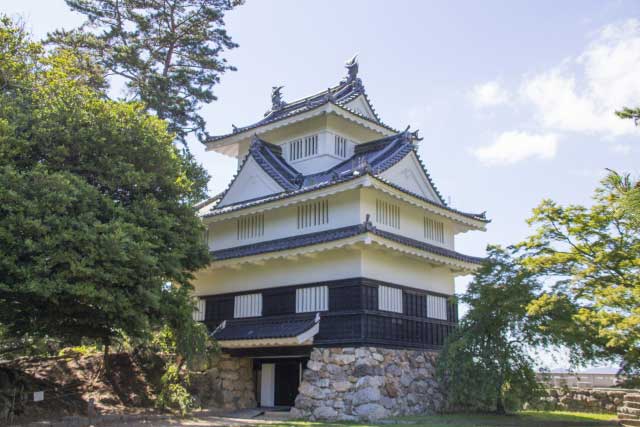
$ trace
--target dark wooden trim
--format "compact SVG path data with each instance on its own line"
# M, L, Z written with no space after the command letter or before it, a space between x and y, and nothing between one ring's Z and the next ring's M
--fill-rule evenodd
M412 348L437 349L441 347L446 337L457 325L457 305L447 298L447 320L426 317L426 295L450 297L444 294L390 283L368 278L352 278L335 281L317 282L294 286L286 286L233 293L220 294L201 297L207 301L207 315L214 315L209 308L210 302L224 307L225 313L233 313L233 301L235 296L259 292L263 294L263 319L295 319L300 316L308 316L310 313L295 313L295 289L326 285L329 289L329 310L321 312L320 330L314 341L314 346L358 346L375 345L393 348ZM378 309L378 286L389 286L402 290L404 313L389 312ZM254 356L263 353L278 355L280 350L267 349L245 349L232 352ZM205 322L211 330L221 321L218 317L212 318L206 317Z
M292 289L304 288L320 286L327 286L331 288L350 286L357 284L364 284L376 286L380 285L397 288L411 292L422 293L449 298L455 295L446 294L434 291L420 289L411 287L364 277L354 277L351 278L328 281L305 283L293 285L276 286L265 288L238 292L215 294L201 295L197 298L204 299L214 297L219 297L226 296L233 297L246 294L261 293L272 291L284 291Z
M295 356L303 359L309 357L313 346L292 346L290 347L276 347L241 349L222 349L223 353L229 354L235 357L250 357L254 358L263 357L290 357Z

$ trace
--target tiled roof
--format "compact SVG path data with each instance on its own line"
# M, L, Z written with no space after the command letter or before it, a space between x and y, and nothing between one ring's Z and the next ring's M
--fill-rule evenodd
M299 187L297 183L301 178L301 174L291 167L282 157L282 148L276 145L255 138L252 143L249 152L265 172L284 189L289 191L297 189Z
M271 110L266 113L264 118L255 123L245 126L239 127L235 127L233 132L231 133L210 137L207 142L212 142L265 125L306 112L325 104L332 103L363 119L367 120L395 132L398 132L387 124L383 123L375 111L366 93L361 80L357 78L353 80L344 80L337 85L329 88L327 90L308 97L302 98L286 104L283 107ZM363 95L370 107L374 117L370 118L346 106L350 102L357 98L359 95Z
M214 331L213 337L219 341L242 340L280 338L289 338L296 337L311 329L317 323L315 313L313 314L293 317L269 318L241 319L228 320L224 323L224 327L220 327Z
M340 240L369 232L380 237L405 245L438 255L469 263L480 264L484 259L462 254L455 251L379 229L368 222L361 224L284 238L219 250L210 252L214 261L218 261L287 250Z
M380 179L379 175L397 163L413 151L417 156L416 147L413 142L417 136L407 130L402 132L370 142L358 145L353 156L323 172L304 176L291 167L281 156L281 148L255 137L243 164L251 155L267 174L283 188L283 192L256 199L247 200L229 205L217 205L208 213L204 217L214 216L282 199L317 190L354 179L366 174L373 176ZM462 212L447 206L431 179L422 162L418 157L427 178L440 200L434 201L385 181L389 186L426 202L447 210L476 220L485 221L484 214L479 214ZM227 189L231 187L232 181Z

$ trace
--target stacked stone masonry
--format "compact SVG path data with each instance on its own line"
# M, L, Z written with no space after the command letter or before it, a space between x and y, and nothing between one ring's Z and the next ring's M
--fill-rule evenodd
M198 400L199 407L222 409L226 411L232 411L240 409L253 408L257 406L255 398L255 388L252 369L252 360L248 358L238 358L223 354L211 364L212 368L205 371L191 374L191 392Z
M394 416L415 415L433 412L443 409L444 399L435 378L435 366L436 352L428 351L399 350L368 347L361 348L316 348L312 350L299 390L299 394L291 411L292 417L314 420L373 420Z
M640 393L630 393L626 394L624 398L624 405L618 408L618 418L621 425L627 427L640 427Z
M601 413L616 413L617 408L623 405L623 399L630 390L618 389L593 389L560 387L562 388L551 388L547 390L547 396L543 397L539 403L532 406L541 409L574 411Z

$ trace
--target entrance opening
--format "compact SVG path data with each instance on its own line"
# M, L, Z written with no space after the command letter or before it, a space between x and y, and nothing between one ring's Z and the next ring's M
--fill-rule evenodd
M294 406L300 383L303 369L306 367L307 358L266 358L264 359L254 359L254 365L256 384L256 399L260 407L268 407L272 408L285 407L285 408Z
M298 393L298 388L300 384L300 373L301 365L300 361L293 360L295 361L285 361L275 364L275 406L294 406L296 397Z

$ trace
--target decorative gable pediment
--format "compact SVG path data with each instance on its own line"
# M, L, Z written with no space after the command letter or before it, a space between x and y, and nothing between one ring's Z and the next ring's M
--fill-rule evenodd
M244 163L242 167L219 203L218 207L230 205L243 201L261 198L284 191L282 187L262 169L254 157L250 155Z
M400 161L379 175L381 178L392 184L412 193L419 195L439 204L443 204L437 192L431 183L417 157L415 152L411 152Z
M362 94L353 100L349 102L344 104L344 107L354 111L360 115L374 121L379 121L373 110L371 106L364 95Z

